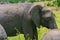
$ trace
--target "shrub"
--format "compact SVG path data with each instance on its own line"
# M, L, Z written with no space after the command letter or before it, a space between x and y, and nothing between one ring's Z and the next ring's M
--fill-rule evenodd
M60 7L60 0L55 1L57 2L57 6Z

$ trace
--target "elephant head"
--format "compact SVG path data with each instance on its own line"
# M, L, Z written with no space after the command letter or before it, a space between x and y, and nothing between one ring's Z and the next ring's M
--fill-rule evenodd
M48 28L53 29L57 28L57 27L54 16L52 10L49 9L44 7L41 5L34 5L34 6L30 8L29 12L33 21L37 27L41 27L39 26L41 25Z
M52 10L51 10L47 8L42 8L42 12L40 13L41 17L41 25L48 28L52 29L56 29L57 27L54 16Z

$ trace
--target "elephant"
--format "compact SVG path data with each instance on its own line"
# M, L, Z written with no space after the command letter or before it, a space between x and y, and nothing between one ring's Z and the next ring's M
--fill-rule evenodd
M7 40L7 35L2 25L0 23L0 40Z
M60 40L60 30L58 29L53 29L44 34L42 38L40 39L43 40Z
M3 28L3 31L4 29L6 33L5 36L7 33L7 36L15 36L17 32L17 29L20 33L24 34L25 40L35 40L33 39L38 40L37 29L36 30L37 27L40 28L40 24L41 25L48 28L53 29L57 29L57 28L54 17L53 16L52 11L48 10L44 10L45 8L40 5L36 4L28 3L20 3L16 4L0 4L0 23ZM49 15L47 17L45 16L46 14L47 12ZM46 9L47 9L47 8L46 7ZM46 13L45 14L45 12L46 12ZM51 15L50 16L50 14L51 14ZM43 17L44 16L46 17ZM49 19L46 19L47 18ZM0 31L1 31L1 30L0 29ZM2 36L3 36L3 35L2 34Z

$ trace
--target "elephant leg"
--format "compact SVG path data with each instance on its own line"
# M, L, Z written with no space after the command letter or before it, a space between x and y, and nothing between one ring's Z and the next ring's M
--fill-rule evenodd
M7 40L7 35L2 25L0 23L0 40Z
M38 40L38 36L37 29L34 25L33 30L34 39L37 40Z
M31 22L27 22L25 23L24 21L23 25L23 29L25 40L38 40L37 31L36 26Z

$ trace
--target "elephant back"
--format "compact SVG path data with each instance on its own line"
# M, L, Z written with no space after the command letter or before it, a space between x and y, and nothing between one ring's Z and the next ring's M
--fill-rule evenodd
M27 13L28 12L28 10L26 10L26 7L29 9L29 7L31 7L32 3L18 3L18 4L0 4L0 23L4 28L5 29L8 36L12 36L12 35L15 35L16 32L16 27L20 32L23 33L23 29L22 29L23 15L26 15L25 13ZM11 32L11 31L13 31ZM30 6L29 5L30 5ZM28 6L28 7L27 6ZM27 11L27 12L26 11Z
M49 31L45 34L43 36L41 39L42 40L60 40L60 30L58 29L53 29Z

